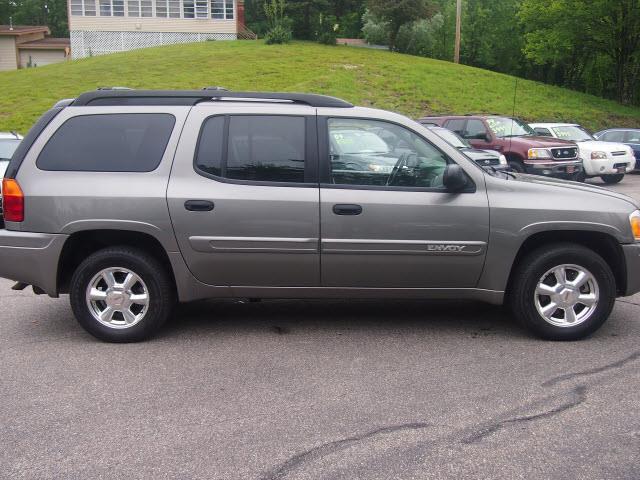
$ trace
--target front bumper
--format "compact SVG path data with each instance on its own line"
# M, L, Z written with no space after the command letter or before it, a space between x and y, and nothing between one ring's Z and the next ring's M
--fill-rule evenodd
M622 249L625 257L626 273L627 278L625 296L630 296L640 292L640 243L632 244L622 245Z
M525 165L526 173L537 175L548 176L557 178L570 179L574 178L583 171L582 161L525 161Z
M623 156L604 159L591 159L583 161L585 171L588 176L593 176L610 175L624 173L629 173L634 170L635 162L634 158Z
M57 284L58 262L65 242L68 236L51 234L19 232L0 229L0 277L24 283L38 287L51 296L57 296Z

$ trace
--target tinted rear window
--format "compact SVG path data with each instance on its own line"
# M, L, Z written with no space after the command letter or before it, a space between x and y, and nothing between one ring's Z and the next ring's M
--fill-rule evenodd
M41 170L60 171L130 172L148 172L157 168L162 159L175 123L175 118L168 114L106 114L74 117L68 120L59 128L48 142L38 157L37 165Z
M306 121L304 117L291 116L235 115L226 117L212 117L207 119L202 129L195 161L196 168L204 173L232 180L281 183L305 183L306 142ZM225 121L228 132L225 137Z

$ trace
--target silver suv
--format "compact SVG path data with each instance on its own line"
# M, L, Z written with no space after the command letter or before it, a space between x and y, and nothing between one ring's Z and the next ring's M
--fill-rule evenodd
M130 91L113 89L92 92L59 103L39 120L15 152L3 182L6 229L0 230L0 276L17 281L16 290L31 285L36 293L69 294L73 312L82 326L97 338L115 342L139 341L153 335L169 316L176 301L185 302L208 298L429 298L474 299L496 304L510 303L516 318L542 338L569 340L585 337L599 328L610 315L616 297L640 292L640 211L632 198L592 186L521 174L485 171L442 139L410 119L389 112L355 107L341 100L317 95L194 91Z

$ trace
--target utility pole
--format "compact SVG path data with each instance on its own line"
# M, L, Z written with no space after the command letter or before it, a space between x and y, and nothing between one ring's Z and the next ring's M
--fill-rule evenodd
M462 0L457 0L456 17L456 31L455 46L454 61L456 64L460 64L460 54L461 32L461 24L462 4Z

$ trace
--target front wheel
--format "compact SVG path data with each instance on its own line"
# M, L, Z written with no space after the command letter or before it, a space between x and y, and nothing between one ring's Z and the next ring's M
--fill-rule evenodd
M510 291L510 303L515 317L527 328L539 337L551 340L577 340L587 337L599 329L608 318L614 306L616 295L616 287L615 278L608 264L594 251L576 244L558 244L540 248L525 257L521 262L514 274Z
M156 332L169 317L175 302L175 295L172 281L166 269L158 260L142 251L127 247L115 247L101 250L91 255L83 261L73 274L70 287L70 301L75 317L82 327L94 336L104 341L118 343L137 342L148 338Z
M601 178L605 184L614 184L618 183L622 181L624 177L624 174L610 174L608 175L602 175Z
M519 161L515 160L509 160L508 164L513 172L520 173L525 173L525 168L523 163Z

